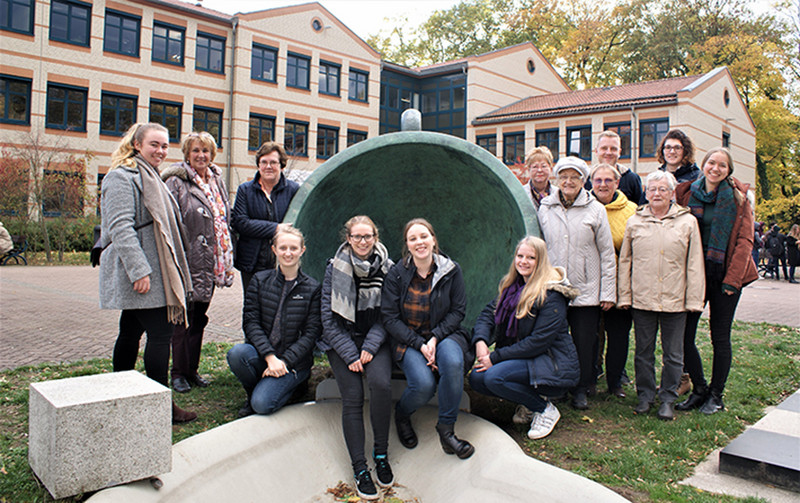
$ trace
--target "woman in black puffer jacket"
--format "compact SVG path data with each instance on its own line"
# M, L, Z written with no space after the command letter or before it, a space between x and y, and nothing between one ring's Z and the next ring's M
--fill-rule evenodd
M300 258L305 250L303 234L297 229L287 225L279 225L273 238L272 251L277 256L278 268L259 272L254 275L246 291L243 312L243 326L246 342L235 346L226 355L230 367L247 392L247 401L239 413L240 418L254 413L271 414L285 405L297 387L308 380L313 360L312 350L321 332L320 310L321 288L318 282L300 271Z

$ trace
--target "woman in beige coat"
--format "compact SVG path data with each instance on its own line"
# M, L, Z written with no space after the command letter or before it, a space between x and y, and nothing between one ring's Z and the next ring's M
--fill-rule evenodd
M620 309L632 308L635 331L635 379L639 402L633 412L637 414L647 414L654 401L656 392L654 363L656 335L660 325L663 353L662 360L663 364L659 394L661 405L658 411L659 419L670 420L674 419L673 405L676 399L683 366L683 337L687 311L702 311L705 282L701 236L696 220L687 209L671 202L677 182L670 172L657 171L648 175L645 186L649 203L641 207L628 221L620 253L618 269L618 302Z

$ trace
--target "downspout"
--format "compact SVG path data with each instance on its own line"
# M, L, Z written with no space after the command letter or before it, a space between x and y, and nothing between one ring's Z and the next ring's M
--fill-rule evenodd
M235 78L236 74L237 38L238 17L232 17L232 59L231 75L229 93L229 134L227 144L227 162L226 185L229 198L233 189L231 184L232 180L233 160L233 150L232 146L233 136L234 100Z
M635 105L631 105L631 169L633 172L638 174L638 143L637 126L636 128L637 121L636 116Z

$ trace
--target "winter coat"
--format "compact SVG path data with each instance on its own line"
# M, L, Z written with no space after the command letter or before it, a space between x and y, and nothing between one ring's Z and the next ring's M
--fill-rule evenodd
M431 332L438 342L450 337L454 338L465 354L465 366L471 367L473 358L468 358L471 351L466 333L461 325L465 315L466 303L465 285L460 265L443 255L435 254L434 259L436 266L432 280L430 298L430 324ZM381 313L385 329L391 338L395 349L395 357L398 361L402 360L406 346L419 350L428 340L408 326L403 308L410 284L417 270L410 257L394 265L385 277L381 297Z
M786 236L777 230L772 230L767 234L766 241L766 248L772 257L781 258L785 257L785 246Z
M99 299L101 309L148 309L166 306L166 299L156 245L153 218L143 203L141 177L138 169L121 166L108 172L103 181L101 191L101 243L105 248L102 253L99 276ZM141 294L134 291L132 283L149 275L150 285L148 292ZM168 191L167 187L162 185L163 190ZM175 212L179 211L175 202Z
M636 213L637 208L636 204L628 200L624 193L617 190L615 199L609 203L604 205L606 210L616 255L618 256L621 247L626 226L628 219Z
M297 183L287 179L282 173L279 181L271 193L271 203L259 185L260 173L256 172L255 178L251 181L243 183L238 187L231 220L231 226L238 234L238 239L234 261L234 266L241 271L250 273L254 271L262 246L269 247L278 223L282 222L292 199L299 188ZM274 266L274 261L267 268Z
M177 163L164 170L161 175L179 206L186 233L186 238L189 248L186 252L193 286L193 301L210 302L213 294L214 281L215 250L217 242L214 226L214 218L212 208L203 190L191 179L184 163ZM211 164L208 169L213 173L217 188L224 202L227 216L230 223L230 210L227 191L218 166Z
M695 180L700 177L701 171L694 162L693 164L687 165L682 165L673 173L678 183L691 182ZM662 164L659 170L666 171L666 164Z
M729 177L733 184L737 208L735 220L728 242L725 258L725 273L722 283L730 286L739 289L758 279L758 274L751 255L753 245L754 227L754 218L752 209L746 195L749 186L732 177ZM691 196L691 182L685 182L678 185L675 192L676 202L681 205L687 206ZM703 225L699 224L701 230Z
M250 282L245 298L243 312L243 327L246 341L256 348L260 358L264 359L270 354L274 354L283 361L290 370L308 370L313 364L313 349L321 332L320 308L321 288L318 282L299 270L295 284L288 293L282 307L280 321L280 342L275 348L269 340L285 280L279 269L272 269L256 273Z
M496 342L495 350L490 355L491 363L496 364L506 360L519 359L526 360L531 386L548 386L570 388L578 384L580 373L577 352L570 334L567 319L567 303L578 294L577 290L571 287L562 268L557 268L562 275L562 280L548 283L546 300L540 305L535 305L530 314L524 318L518 320L517 330L518 338L512 339L504 333L505 327L496 325L495 320L496 299L487 305L478 317L473 329L472 344L482 339L488 346Z
M561 204L558 188L551 195L543 199L538 213L540 227L545 239L550 260L553 265L565 268L570 284L580 292L577 298L570 301L571 306L597 306L601 302L616 302L616 260L612 237L605 208L587 190L582 190L571 207L567 209Z
M674 313L688 311L702 311L704 303L705 283L703 245L697 220L686 208L673 203L664 218L660 219L653 216L649 205L642 206L628 222L618 263L618 306L629 306L641 310Z
M375 323L366 335L358 340L355 333L355 324L332 311L331 303L332 287L332 275L333 265L331 260L327 265L322 286L321 305L322 334L318 344L321 350L327 351L333 348L346 364L353 363L360 358L360 351L364 350L373 355L377 354L378 350L387 340L387 335L382 323Z
M795 267L800 265L800 251L798 248L798 240L794 237L789 234L786 239L787 262L789 266L795 266Z

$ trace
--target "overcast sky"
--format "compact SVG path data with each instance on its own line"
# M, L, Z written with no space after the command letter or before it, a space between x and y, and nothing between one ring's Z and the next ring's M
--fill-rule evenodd
M427 19L434 10L448 9L459 2L456 0L319 0L321 4L360 37L365 40L372 34L378 33L382 29L389 30L396 25L391 19L406 16L411 26L417 26ZM243 13L282 7L310 2L307 0L202 0L202 6L230 14Z

